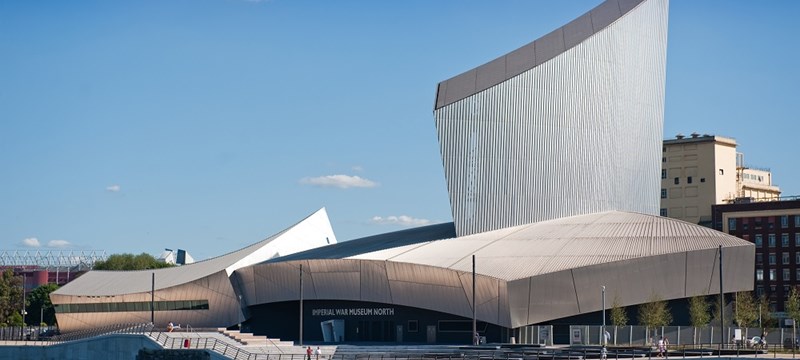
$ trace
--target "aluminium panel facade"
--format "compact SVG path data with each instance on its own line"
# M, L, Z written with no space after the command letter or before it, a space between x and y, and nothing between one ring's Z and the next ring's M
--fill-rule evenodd
M524 48L440 84L434 114L456 232L460 236L555 218L613 210L658 214L659 171L663 126L668 0L648 0L633 4L613 0L605 2L567 27L559 29L530 44L534 51ZM486 85L501 77L493 74L504 67L507 73L534 64L531 68L491 86ZM579 42L589 31L587 24L594 18L610 23ZM566 40L575 45L567 49ZM548 61L536 61L545 55Z

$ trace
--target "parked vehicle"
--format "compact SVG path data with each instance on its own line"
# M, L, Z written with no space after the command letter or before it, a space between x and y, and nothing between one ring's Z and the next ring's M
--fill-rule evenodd
M59 335L59 331L56 329L45 329L47 330L43 330L39 333L38 338L40 340L49 340L54 336Z
M794 343L791 338L785 338L783 342L783 345L784 349L800 349L800 338L798 338L794 339Z
M762 349L766 348L767 345L765 339L759 336L755 336L747 340L747 346L750 348L755 348Z

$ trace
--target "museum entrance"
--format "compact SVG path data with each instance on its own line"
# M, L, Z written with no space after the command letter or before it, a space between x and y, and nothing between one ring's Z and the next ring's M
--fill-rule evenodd
M396 333L395 321L391 320L387 320L383 321L379 320L360 320L355 323L356 341L387 342L393 342L397 340Z
M409 343L470 344L473 340L471 319L450 314L399 305L367 302L324 300L308 300L303 302L303 341L311 343ZM297 341L299 337L300 308L297 300L248 306L249 317L243 324L245 331L274 338ZM489 341L501 341L504 328L481 321L477 321L479 336L486 336Z

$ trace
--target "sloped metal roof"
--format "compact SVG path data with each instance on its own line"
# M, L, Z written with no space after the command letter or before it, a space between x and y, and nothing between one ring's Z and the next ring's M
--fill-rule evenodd
M610 211L540 222L456 238L409 245L351 256L352 259L367 259L428 265L470 272L472 268L471 256L475 253L478 273L509 281L570 269L651 256L723 247L752 246L749 242L715 230L675 219L629 212Z
M438 84L436 100L433 108L438 109L485 90L504 81L545 63L581 43L609 26L639 5L644 0L606 0L588 12L582 15L565 25L543 36L538 39L494 60L444 81Z
M55 291L54 294L63 295L101 296L147 292L151 291L152 274L155 274L155 290L163 289L187 283L213 274L225 270L228 276L238 268L255 264L271 258L306 250L337 242L331 227L326 210L322 208L291 227L261 241L236 251L217 257L177 267L158 269L131 271L90 271Z
M268 260L265 262L278 262L308 259L339 259L370 252L375 252L387 249L398 249L405 248L405 245L414 245L431 241L456 237L454 222L449 222L386 233L340 242L330 245Z

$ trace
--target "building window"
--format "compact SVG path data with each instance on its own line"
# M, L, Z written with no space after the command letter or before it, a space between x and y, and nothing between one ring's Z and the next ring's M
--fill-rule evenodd
M664 217L668 217L667 216L668 213L666 208L661 208L660 211L660 215Z
M678 185L679 183L679 177L675 177L674 180L674 184Z
M775 253L770 253L768 259L769 257L769 265L775 265L776 263L776 257Z
M757 286L756 289L756 293L759 298L764 295L764 290L763 286Z
M663 163L667 162L667 161L666 157L662 157L662 161Z
M666 152L666 150L667 152L666 147L662 147L662 152Z
M776 269L770 269L769 272L769 280L771 281L775 281L777 280L776 273Z
M748 230L749 226L749 225L746 221L746 220L745 218L745 222L744 222L742 227L744 231L745 230Z
M728 226L729 230L736 230L736 219L734 218L729 218L728 222L729 220Z
M768 241L769 247L775 247L776 245L776 238L775 234L768 234Z
M796 255L796 264L800 264L800 252L797 252ZM800 278L797 279L800 280Z
M667 177L667 171L666 169L662 169L661 177L662 179L666 179Z
M782 264L789 264L790 262L790 256L788 252L783 252L782 255Z
M150 311L151 302L125 302L103 303L91 303L55 304L55 313L86 313L109 312L136 312ZM209 300L179 300L177 301L156 301L151 304L154 306L153 311L197 310L209 310Z
M783 233L781 237L782 237L782 246L785 247L789 247L789 234L787 233Z
M724 169L719 169L719 175L724 175Z
M756 253L756 264L758 265L762 265L763 263L763 258L762 254L758 253ZM799 252L798 254L800 254Z
M800 233L795 233L795 246L796 246L800 247Z
M763 242L762 235L760 234L756 234L755 236L755 240L754 240L756 247L761 247L763 246Z
M763 269L756 269L756 281L761 281L765 280L763 278L764 276ZM800 271L799 269L798 271Z
M687 178L687 183L690 184L693 182L692 179L692 177L690 176L688 177Z
M418 332L418 320L409 320L408 323L408 332Z
M794 218L795 227L800 227L800 215L795 215Z
M785 216L781 216L781 227L783 228L787 228L788 226L788 215L783 215Z
M796 280L800 280L800 269L796 269Z
M705 178L701 178L700 181L701 183L705 183Z
M666 199L667 197L667 189L661 189L661 197L662 199Z
M791 280L790 279L790 270L788 269L783 269L782 274L783 275L782 279L785 281Z

